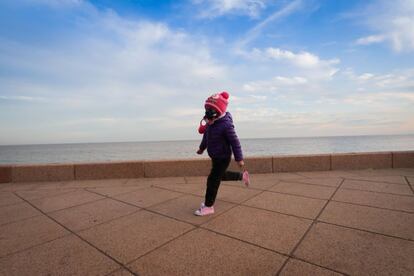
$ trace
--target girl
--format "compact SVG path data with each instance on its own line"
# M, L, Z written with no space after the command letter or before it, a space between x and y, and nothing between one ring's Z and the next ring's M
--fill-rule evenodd
M203 134L203 138L197 153L202 154L206 148L212 161L212 168L207 180L207 186L204 203L202 203L200 208L193 213L198 216L204 216L214 213L214 204L220 184L221 180L226 181L242 180L247 188L250 183L249 175L246 169L243 173L238 172L226 171L230 163L232 153L234 154L235 160L241 168L244 167L242 149L238 138L235 131L231 114L226 111L228 103L229 94L225 91L211 96L205 101L205 116L200 123L199 132ZM201 124L204 120L206 124Z

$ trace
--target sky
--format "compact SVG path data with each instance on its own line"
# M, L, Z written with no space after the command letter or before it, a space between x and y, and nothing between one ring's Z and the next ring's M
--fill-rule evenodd
M318 136L414 134L414 0L191 0L176 1L126 0L1 0L0 5L0 145L175 140L200 139L197 129L204 112L204 101L211 94L227 90L230 94L228 110L232 115L239 138L302 137Z

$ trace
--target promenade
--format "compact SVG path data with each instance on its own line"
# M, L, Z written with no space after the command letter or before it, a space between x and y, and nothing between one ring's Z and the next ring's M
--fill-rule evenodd
M206 177L180 177L57 181L48 182L0 183L0 275L190 275L414 275L414 168L406 169L392 169L304 172L251 174L252 186L246 189L241 182L222 182L215 208L216 214L205 217L195 217L193 212L203 200Z

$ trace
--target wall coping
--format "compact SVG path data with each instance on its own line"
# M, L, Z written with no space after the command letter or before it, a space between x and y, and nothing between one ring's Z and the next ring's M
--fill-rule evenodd
M56 181L98 179L119 178L123 176L127 178L161 177L178 176L207 176L210 168L205 162L209 162L209 158L203 157L201 158L148 160L128 160L122 161L65 163L15 164L0 164L0 183L43 181ZM252 173L275 173L284 172L307 171L346 170L400 168L414 168L414 151L386 151L382 152L358 152L323 154L287 155L267 156L253 156L245 158L246 167ZM95 170L85 176L86 167ZM233 159L230 169L237 168Z

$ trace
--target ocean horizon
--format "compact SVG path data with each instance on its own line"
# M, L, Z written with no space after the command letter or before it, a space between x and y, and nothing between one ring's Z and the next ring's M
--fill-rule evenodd
M206 152L201 156L196 154L200 140L176 140L172 141L151 141L129 142L105 142L83 143L42 144L22 145L0 145L0 164L22 164L57 163L101 162L147 160L165 160L199 158L208 157ZM301 137L255 138L240 139L245 157L287 155L316 154L365 152L397 151L414 150L414 134L406 134L404 135L378 135L344 136Z

